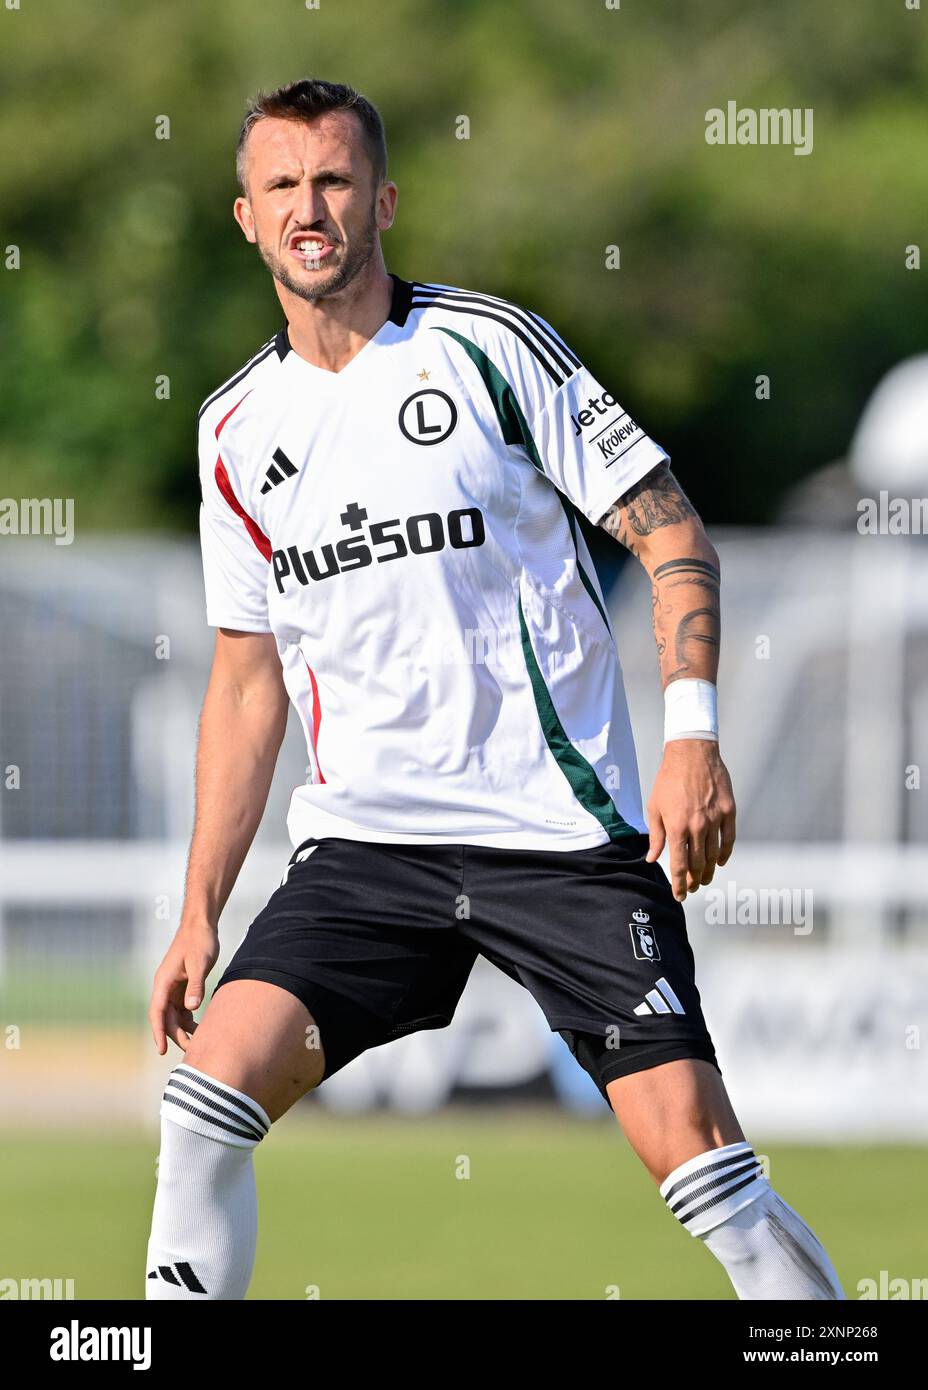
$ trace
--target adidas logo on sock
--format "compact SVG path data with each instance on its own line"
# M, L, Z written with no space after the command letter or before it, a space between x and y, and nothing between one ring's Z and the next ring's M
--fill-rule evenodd
M207 1291L195 1274L189 1263L181 1261L171 1265L158 1266L147 1274L148 1279L161 1279L166 1282L177 1286L184 1285L190 1292L205 1295Z
M266 471L266 481L261 488L262 496L267 493L290 477L294 476L298 471L297 467L289 460L282 450L278 446L273 455L275 462Z
M685 1015L685 1009L665 977L661 977L656 983L655 987L647 993L643 1002L634 1009L634 1015L643 1016L673 1013L679 1015Z

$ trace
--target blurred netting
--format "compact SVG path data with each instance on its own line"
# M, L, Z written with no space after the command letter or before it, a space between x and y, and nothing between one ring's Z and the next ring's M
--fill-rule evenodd
M143 1022L152 958L177 924L184 856L193 821L193 763L197 717L208 671L213 637L202 619L202 584L195 546L135 538L84 542L67 549L42 540L3 543L8 563L0 579L0 746L3 750L4 791L0 809L0 1019L66 1023ZM287 788L280 781L266 823L278 843L283 832ZM299 742L293 735L282 758L290 786L302 779Z
M134 912L131 903L117 908L105 901L78 907L48 906L14 903L4 909L4 977L0 990L3 1018L58 1026L92 1022L138 1025L142 1000L140 974L134 950Z
M23 594L0 587L0 629L3 635L4 666L2 720L2 743L24 772L16 795L3 798L3 837L7 840L87 839L92 840L134 839L141 833L142 799L132 752L132 697L151 669L151 652L143 647L144 630L134 639L107 627L106 617L89 600L77 615L63 606L54 594ZM164 833L163 818L151 830Z

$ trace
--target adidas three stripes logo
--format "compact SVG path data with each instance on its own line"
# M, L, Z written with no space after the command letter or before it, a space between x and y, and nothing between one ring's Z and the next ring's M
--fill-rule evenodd
M685 1009L665 977L661 977L656 983L654 988L647 993L643 1002L634 1009L635 1015L642 1016L673 1013L679 1015L685 1015Z
M205 1295L207 1291L197 1277L189 1263L181 1261L171 1265L160 1265L146 1275L149 1280L159 1278L168 1283L178 1286L182 1284L191 1292Z
M274 450L273 458L275 462L266 471L266 480L260 490L262 495L266 494L289 478L294 476L298 471L297 467L291 462L280 447Z

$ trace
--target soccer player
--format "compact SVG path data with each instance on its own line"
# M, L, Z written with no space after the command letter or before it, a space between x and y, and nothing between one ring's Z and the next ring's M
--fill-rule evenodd
M198 738L196 816L181 925L155 977L149 1020L161 1055L171 1039L185 1054L164 1090L159 1173L146 1271L148 1299L244 1299L253 1267L257 1223L252 1151L293 1103L369 1047L450 1022L477 954L524 986L597 1084L675 1218L722 1262L740 1299L842 1299L830 1258L804 1221L773 1191L731 1108L702 1011L681 903L730 858L735 835L735 801L719 752L715 692L719 643L719 559L659 447L541 316L496 296L388 274L379 238L393 223L398 189L387 177L384 131L377 111L349 87L306 79L254 100L239 134L236 220L271 272L286 324L204 404L200 413L201 534L208 621L218 632ZM618 650L577 516L581 513L629 547L652 579L653 620L666 703L664 755L644 820ZM251 926L195 1025L218 949L218 921L263 814L290 701L307 736L308 779L293 792L287 826L295 849L282 882ZM668 847L670 880L656 860Z

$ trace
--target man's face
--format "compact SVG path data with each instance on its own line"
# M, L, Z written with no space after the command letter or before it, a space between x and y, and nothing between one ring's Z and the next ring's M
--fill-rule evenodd
M369 261L377 245L377 232L392 225L396 196L396 186L389 182L377 186L358 118L347 112L330 112L308 122L263 118L251 129L246 146L246 197L237 198L234 213L248 240L256 244L262 258L280 286L310 302L335 294L349 284Z

